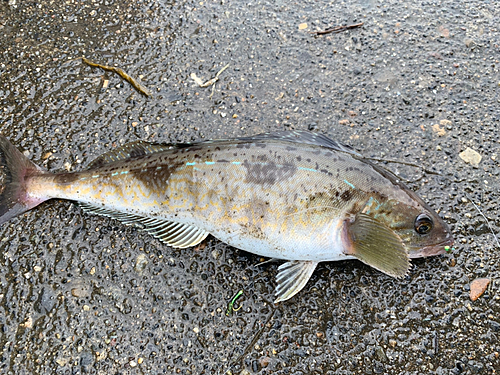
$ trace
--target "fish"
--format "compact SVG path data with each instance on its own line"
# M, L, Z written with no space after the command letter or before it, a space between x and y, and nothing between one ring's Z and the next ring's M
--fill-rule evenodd
M0 135L0 225L50 199L64 199L78 202L85 212L109 217L128 225L137 225L161 242L174 248L194 247L210 234L233 247L261 256L286 261L278 267L275 303L286 301L302 290L320 262L356 259L392 277L401 278L408 274L411 266L410 259L442 254L454 243L451 231L437 213L393 174L368 160L352 148L321 134L304 131L279 131L232 139L173 144L150 143L138 141L120 146L98 157L84 171L51 173L34 164L2 135Z

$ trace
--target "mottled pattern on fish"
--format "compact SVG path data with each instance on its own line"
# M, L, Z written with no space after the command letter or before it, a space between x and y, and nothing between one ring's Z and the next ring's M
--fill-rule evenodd
M143 216L173 220L198 227L233 245L266 256L285 259L310 260L337 260L337 254L321 253L331 247L337 222L331 220L343 212L355 212L368 203L375 208L385 200L390 199L410 204L414 203L402 189L398 188L372 168L350 155L310 145L301 145L300 150L286 142L260 142L226 143L199 145L155 153L79 173L58 175L41 180L35 180L28 189L34 197L48 196L74 200ZM245 240L253 243L251 249L244 245ZM388 190L392 197L380 193ZM309 239L316 236L314 243Z
M191 245L202 239L209 233L233 246L264 256L301 262L298 267L287 267L293 279L308 278L288 287L299 289L282 300L289 298L303 287L318 262L356 257L387 273L397 276L406 273L409 266L408 258L439 253L435 246L450 242L450 237L445 225L421 199L390 175L364 160L349 148L321 136L306 132L283 132L225 141L202 142L190 145L152 145L141 142L124 146L100 157L84 172L58 174L37 174L27 179L25 200L32 206L49 198L61 198L81 202L90 211L111 216L128 223L142 223L155 235L179 247ZM371 258L363 258L362 252L374 253L372 241L382 241L388 253L382 263L391 262L389 253L395 249L401 261L393 268L386 264L371 264ZM414 226L415 216L422 212L434 217L435 238L422 241ZM171 228L175 223L184 224L182 235L175 237ZM161 237L166 230L170 237ZM379 224L382 235L376 233ZM190 237L184 243L181 237Z

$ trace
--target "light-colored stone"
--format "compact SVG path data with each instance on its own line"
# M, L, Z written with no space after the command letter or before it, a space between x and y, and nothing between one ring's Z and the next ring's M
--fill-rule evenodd
M463 161L470 164L474 166L478 166L482 159L482 156L476 151L470 148L467 148L467 149L460 153L459 156Z

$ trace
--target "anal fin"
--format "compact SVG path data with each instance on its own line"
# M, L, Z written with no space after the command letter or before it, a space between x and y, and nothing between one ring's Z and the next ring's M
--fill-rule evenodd
M143 217L138 215L130 214L112 210L88 204L81 204L81 207L87 212L99 215L113 218L127 225L137 225L154 237L167 244L175 248L185 248L197 245L209 235L209 232L203 230L189 225L160 219Z
M279 272L277 278L278 285L275 294L277 297L275 303L286 301L302 290L311 276L319 262L307 261L289 261L278 267Z

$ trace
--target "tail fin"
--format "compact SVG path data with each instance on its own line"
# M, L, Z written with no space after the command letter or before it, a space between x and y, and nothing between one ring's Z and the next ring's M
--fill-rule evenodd
M4 136L0 134L0 225L14 217L17 216L41 203L44 200L28 200L26 188L26 178L30 176L46 173L33 163L10 143Z

